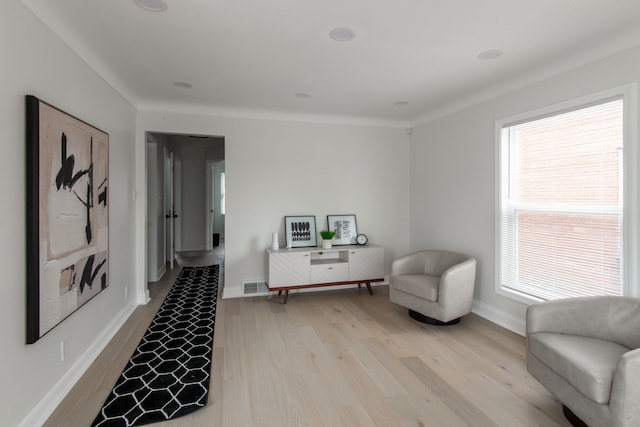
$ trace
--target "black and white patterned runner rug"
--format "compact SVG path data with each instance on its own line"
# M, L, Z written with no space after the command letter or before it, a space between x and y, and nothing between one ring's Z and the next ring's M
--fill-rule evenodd
M206 405L209 387L219 269L218 265L202 267L183 267L164 301L95 420L91 426L137 426L176 418L190 413Z

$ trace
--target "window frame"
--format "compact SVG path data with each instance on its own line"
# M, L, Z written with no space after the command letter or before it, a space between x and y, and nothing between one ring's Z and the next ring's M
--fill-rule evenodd
M640 176L639 167L637 133L638 124L637 113L637 83L633 83L603 91L496 120L495 125L495 210L494 214L495 224L494 248L495 252L495 290L496 294L527 304L539 302L543 299L503 286L501 262L502 264L501 217L502 182L502 133L504 127L535 120L586 107L618 98L623 100L623 144L624 148L623 165L623 173L622 246L623 250L622 269L622 295L640 297L640 285L638 281L638 243L640 239L639 231L638 204L638 180Z

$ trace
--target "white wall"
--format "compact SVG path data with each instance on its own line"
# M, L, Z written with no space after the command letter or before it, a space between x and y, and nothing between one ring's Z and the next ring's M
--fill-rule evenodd
M208 197L206 193L208 188L207 179L211 179L207 170L208 161L224 159L224 140L218 140L205 143L193 143L185 142L178 144L178 151L183 162L181 186L182 196L182 213L181 217L182 229L182 249L186 251L193 250L205 250L208 242L212 240L212 235L206 233L209 216L207 204ZM224 237L224 216L216 213L216 229ZM215 179L218 184L220 173L224 168L224 161L216 163Z
M526 305L495 294L494 256L495 232L495 190L496 144L494 136L495 120L640 80L640 47L557 76L453 114L415 127L411 142L411 248L444 248L462 251L478 258L478 275L476 291L476 311L514 330L523 331ZM639 120L635 117L635 127ZM638 240L636 232L634 244Z
M195 250L204 250L207 238L212 238L205 235L205 231L207 218L206 211L206 183L207 175L206 173L207 147L201 144L191 144L185 143L180 145L179 150L183 164L182 173L182 210L181 214L182 230L182 249L186 251Z
M326 226L326 214L357 214L358 230L369 235L371 243L385 246L387 273L392 259L407 252L409 237L409 138L402 129L229 118L168 113L140 112L138 117L137 146L144 145L144 131L206 134L225 137L227 213L225 220L225 297L239 295L242 281L265 279L265 249L270 246L272 232L279 231L284 246L283 216L287 215L304 214L316 215L318 231ZM145 238L143 226L137 228L139 247L144 247ZM139 174L139 183L144 183L144 175ZM138 164L144 165L144 160L137 159Z
M41 414L49 415L46 407L64 397L65 389L82 370L88 353L95 352L102 341L133 307L133 300L126 301L124 287L134 283L134 211L131 202L134 174L135 110L56 37L17 0L3 0L0 4L0 55L2 62L0 69L0 116L2 120L2 155L0 159L0 197L2 204L0 211L0 270L2 274L2 297L0 301L0 335L2 339L2 352L0 368L0 410L2 425L13 426L28 418L24 425L39 425ZM25 345L25 271L26 267L25 250L25 94L32 94L109 133L110 163L109 195L110 233L109 287L34 344ZM66 361L60 362L60 343L63 339L69 344ZM49 399L42 403L48 392Z

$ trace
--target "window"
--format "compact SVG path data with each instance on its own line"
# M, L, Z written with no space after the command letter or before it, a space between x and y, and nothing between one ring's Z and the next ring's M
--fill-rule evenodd
M534 299L545 300L576 296L601 295L620 295L624 293L625 242L624 223L625 202L624 151L624 97L620 95L533 116L498 122L500 167L498 180L497 257L498 292L526 300Z

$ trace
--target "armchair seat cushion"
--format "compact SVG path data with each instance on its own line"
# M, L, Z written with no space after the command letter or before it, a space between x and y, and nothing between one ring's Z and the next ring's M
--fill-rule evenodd
M531 354L535 356L550 369L563 378L577 390L594 402L605 405L609 403L613 377L620 357L631 349L610 341L574 335L545 332L539 332L528 335L528 343Z
M440 277L423 274L408 274L404 275L399 275L394 277L394 286L396 290L404 292L426 300L434 302L438 300L438 292Z

